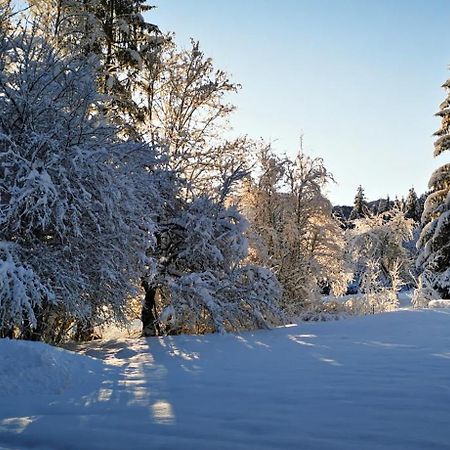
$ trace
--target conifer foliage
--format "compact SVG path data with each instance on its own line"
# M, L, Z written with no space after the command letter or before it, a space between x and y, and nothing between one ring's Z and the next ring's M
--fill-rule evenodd
M406 199L404 208L405 210L405 217L413 220L416 222L420 222L421 218L422 210L420 202L418 197L414 189L415 188L410 188Z
M420 278L420 287L415 296L417 305L427 304L428 300L435 297L442 298L450 298L450 164L444 164L433 173L429 182L430 192L425 202L422 218L423 229L418 242L420 253L417 263L423 272ZM450 79L443 86L448 96L441 104L437 116L441 118L441 128L434 134L437 138L434 145L434 156L438 156L450 150Z
M354 202L354 206L350 214L349 220L361 219L368 215L369 215L369 210L367 202L365 197L364 190L361 185L358 187Z
M138 139L134 124L143 120L140 100L144 95L138 88L144 67L154 66L160 42L163 40L157 26L145 21L143 14L154 7L146 5L146 0L98 0L94 1L76 0L29 0L31 15L39 21L41 30L52 43L69 54L91 59L96 66L97 89L103 94L107 94L108 102L104 105L105 111L121 127L123 132Z

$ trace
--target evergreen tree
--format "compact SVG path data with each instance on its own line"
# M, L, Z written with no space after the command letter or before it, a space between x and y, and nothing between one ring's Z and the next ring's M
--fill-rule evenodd
M421 210L418 197L413 187L409 189L408 195L405 201L405 207L404 205L405 213L405 217L414 220L415 222L419 222L421 217Z
M424 210L426 200L429 194L429 192L425 192L420 196L418 201L419 207L419 216L420 220L421 220Z
M358 219L365 217L369 214L369 210L368 206L362 186L360 185L357 190L354 202L354 206L352 211L349 217L349 220L353 220Z
M393 203L393 209L395 209L399 211L404 211L405 209L405 201L403 196L400 200L397 195L396 197L395 195L395 199Z
M419 253L418 264L423 270L420 280L420 288L416 293L415 300L417 305L426 304L429 299L435 297L450 298L450 173L450 164L444 164L433 173L429 182L430 192L426 200L422 217L422 224L423 228L418 243ZM437 138L434 145L434 156L436 157L450 150L450 78L443 86L448 96L440 106L440 110L437 114L441 119L440 129L434 134Z
M142 15L154 7L145 4L147 0L99 0L95 1L77 0L28 0L32 14L39 20L42 31L54 45L72 55L91 59L91 63L97 65L97 74L98 90L110 100L105 106L105 112L118 124L122 127L122 133L135 138L139 137L135 131L136 124L142 121L141 101L144 95L139 88L143 66L153 66L157 58L158 48L162 39L157 26L147 22Z

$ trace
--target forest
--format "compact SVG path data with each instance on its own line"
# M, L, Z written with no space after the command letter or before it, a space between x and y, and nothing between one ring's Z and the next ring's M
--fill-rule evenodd
M1 273L0 333L4 336L58 343L93 338L97 327L112 323L125 325L129 319L142 316L144 335L217 332L273 327L296 319L323 320L337 315L381 312L398 306L398 291L415 288L414 305L425 306L431 300L448 297L449 269L448 217L449 167L445 164L431 176L429 191L419 197L411 187L405 199L380 199L370 207L359 185L352 210L333 207L323 190L334 179L321 158L311 158L301 146L295 159L278 154L268 142L232 135L226 124L234 109L230 96L241 88L203 53L199 42L192 40L190 49L178 49L171 34L164 34L142 16L153 9L142 1L80 3L76 1L32 1L22 14L6 2L1 11L1 190ZM448 97L441 105L442 126L436 133L435 156L450 149ZM360 293L357 297L339 300L346 293Z
M28 384L13 383L31 369L20 365L38 355L44 367L63 368L48 385L60 386L101 370L91 358L79 366L82 357L125 359L140 354L141 374L157 392L166 392L154 386L159 358L179 377L167 380L171 387L183 385L185 375L198 369L193 363L203 351L204 374L223 381L227 372L216 376L215 356L210 347L197 348L212 339L231 355L242 351L234 337L241 337L253 351L248 357L258 372L267 370L260 389L270 389L273 368L255 356L263 347L280 349L272 354L291 388L299 373L290 371L287 345L333 349L337 341L326 333L352 333L352 345L343 343L342 360L352 353L363 359L365 354L357 345L358 333L372 333L366 343L376 363L400 364L385 348L375 349L382 333L405 347L420 346L420 342L404 340L401 329L412 333L422 323L443 331L448 324L443 316L433 319L433 310L450 305L450 164L444 164L429 176L428 192L405 191L404 197L367 199L364 186L357 186L353 205L333 205L326 191L336 180L321 157L311 156L302 134L295 158L281 153L272 140L235 133L230 124L242 86L218 66L194 37L186 49L178 45L175 33L162 32L152 21L154 7L141 0L30 0L23 2L0 0L0 339L0 381L15 395ZM435 133L434 157L450 151L450 79L443 84L443 102L436 108L441 124ZM32 448L24 433L17 447L10 421L14 414L6 412L0 422L0 449ZM332 437L328 442L307 438L308 448L393 448L362 439L352 446ZM135 341L103 344L109 329L129 330L138 321L139 331ZM154 448L234 448L230 441L213 441L206 443L174 441ZM360 365L347 374L346 382L359 386L363 376L380 376L373 384L383 390L384 371L359 376ZM256 443L235 435L251 448L294 448L300 441ZM169 407L159 398L152 406L157 430ZM41 439L38 429L33 439L47 448L82 448ZM339 358L321 355L318 360L338 370ZM146 346L168 346L154 352L155 361L144 357ZM317 390L323 393L322 372L311 362L311 373L318 374ZM117 390L123 409L130 393L117 384ZM449 360L445 341L437 351L443 363ZM170 391L179 412L199 395L184 403ZM59 414L82 406L67 403L60 407ZM128 448L119 435L110 448ZM102 441L91 440L87 448L102 448ZM42 417L39 408L21 416L32 417ZM417 440L418 448L431 448L432 442ZM76 356L58 348L52 350L43 343L76 351ZM396 335L394 318L405 321ZM183 359L175 367L168 354ZM134 448L150 448L138 439ZM205 401L205 415L215 410ZM285 406L291 390L281 394ZM306 394L293 388L295 399ZM398 448L417 448L402 442ZM42 381L51 375L43 371ZM254 405L262 400L255 394ZM9 438L2 442L3 430Z

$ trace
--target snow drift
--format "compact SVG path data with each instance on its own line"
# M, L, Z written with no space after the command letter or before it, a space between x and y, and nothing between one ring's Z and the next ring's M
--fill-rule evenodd
M101 362L87 356L77 354L39 342L19 341L0 339L0 353L1 357L0 368L0 397L33 394L62 394L67 388L85 385L89 382L95 382L103 366Z

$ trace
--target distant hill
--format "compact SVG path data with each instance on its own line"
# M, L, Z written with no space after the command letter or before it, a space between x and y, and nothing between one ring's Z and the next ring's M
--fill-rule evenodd
M353 208L352 206L341 205L340 205L333 206L333 210L332 208L333 214L334 214L339 218L344 221L347 221Z

